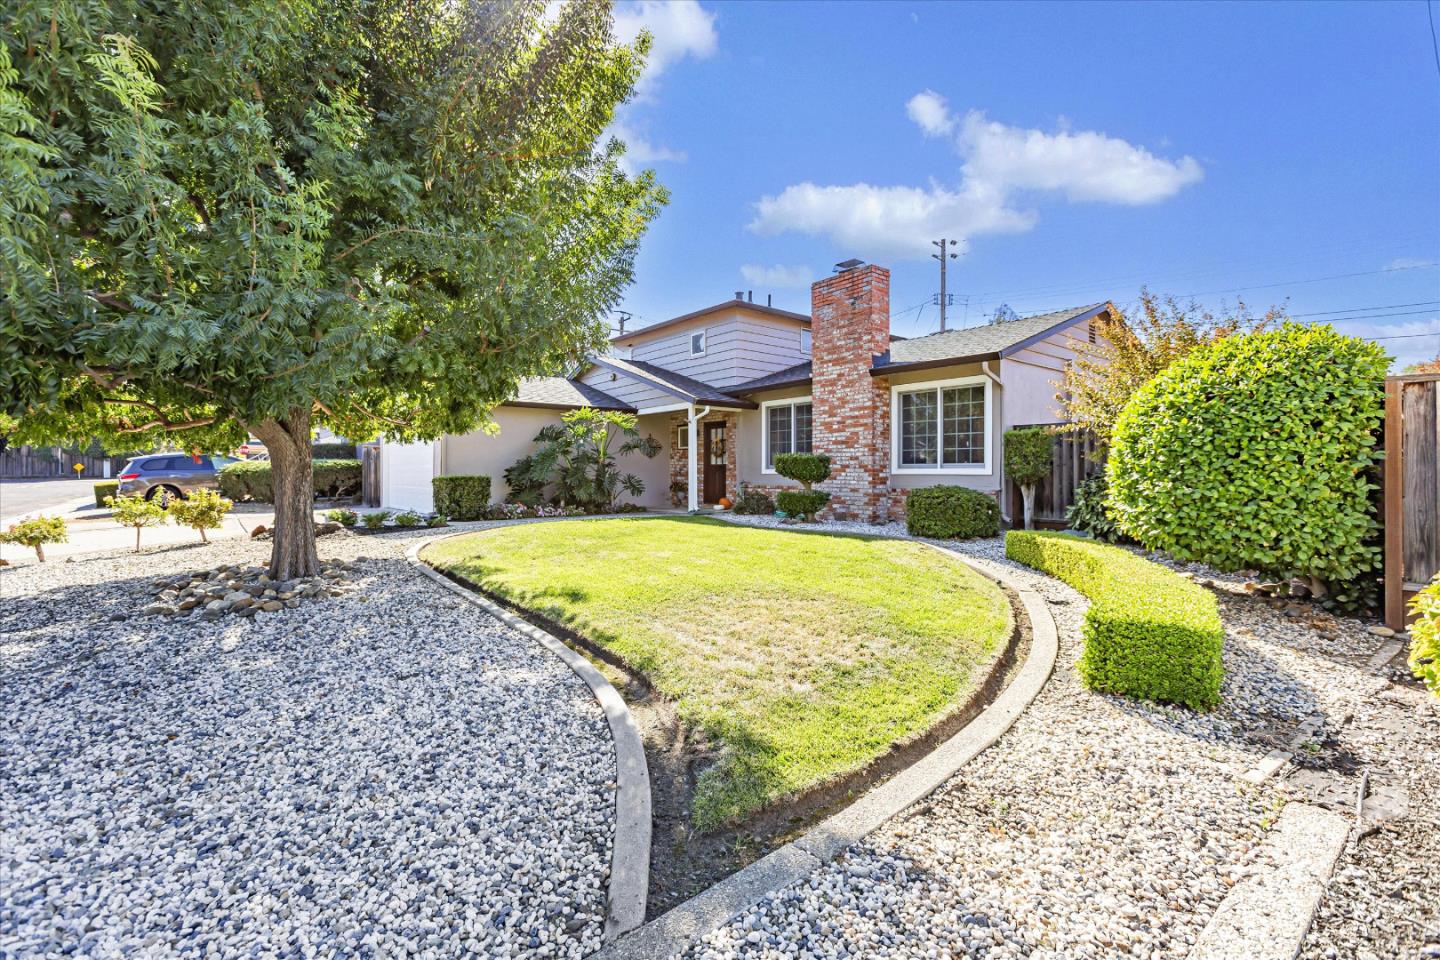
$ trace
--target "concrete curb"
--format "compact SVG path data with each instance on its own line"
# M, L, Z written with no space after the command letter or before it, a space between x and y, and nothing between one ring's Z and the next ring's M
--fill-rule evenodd
M1019 596L1032 628L1031 653L1009 686L982 713L933 751L796 839L591 955L596 960L635 960L670 956L684 949L692 940L709 933L770 894L800 880L862 838L937 789L969 761L1000 739L1038 694L1051 675L1058 655L1058 633L1053 619L1041 596L1015 579L1006 568L932 544L926 545L960 560L984 576L1005 585Z
M1290 803L1282 810L1273 833L1262 846L1275 865L1271 870L1242 880L1227 893L1188 956L1193 960L1226 960L1243 956L1249 960L1292 960L1298 955L1332 872L1349 835L1350 821L1342 815L1310 804Z
M422 548L467 533L462 531L419 541L407 551L407 559L413 567L451 592L480 607L491 616L532 639L560 658L586 683L606 714L615 748L616 770L616 817L604 934L608 941L644 923L647 902L652 821L650 783L643 744L635 722L621 695L590 662L552 635L527 622L479 594L452 581L418 558Z

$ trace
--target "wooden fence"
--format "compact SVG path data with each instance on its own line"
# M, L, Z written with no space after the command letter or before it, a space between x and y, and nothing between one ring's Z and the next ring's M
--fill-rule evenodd
M357 444L357 452L361 461L362 481L361 504L367 507L380 507L382 498L380 446L377 442L367 444Z
M1440 572L1440 374L1419 374L1386 378L1385 391L1384 459L1382 475L1382 514L1384 526L1384 607L1386 624L1397 631L1405 628L1408 600Z
M1053 433L1051 476L1037 487L1034 506L1034 523L1037 528L1059 529L1066 527L1066 511L1074 503L1076 488L1084 481L1101 472L1104 465L1104 453L1091 430ZM1023 522L1023 499L1018 485L1009 481L1009 512L1013 525L1018 526ZM1062 424L1023 424L1016 428L1031 427L1055 428Z
M96 480L116 476L129 456L108 457L90 455L57 447L39 447L22 446L6 448L0 455L0 478L15 479L74 478L74 464L79 463L85 467L81 479Z

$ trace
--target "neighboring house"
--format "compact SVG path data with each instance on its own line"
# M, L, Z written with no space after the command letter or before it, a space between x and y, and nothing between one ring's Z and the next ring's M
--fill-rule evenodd
M1001 438L1014 425L1057 422L1055 394L1076 340L1094 340L1096 319L1114 309L1107 302L904 340L890 333L889 270L853 262L812 286L811 316L736 299L615 337L609 355L594 358L572 378L543 378L522 382L515 398L492 413L499 432L450 436L429 444L385 445L382 474L386 506L430 509L430 477L451 474L489 474L495 500L507 495L502 471L533 448L533 435L567 410L585 406L636 413L640 432L659 439L662 453L651 461L637 455L624 458L623 468L640 476L647 489L637 502L653 508L680 506L692 509L738 495L740 485L772 493L795 485L773 472L774 455L792 450L830 455L833 476L818 487L832 493L828 516L875 521L903 517L905 497L911 489L938 484L964 485L999 496L1004 487Z

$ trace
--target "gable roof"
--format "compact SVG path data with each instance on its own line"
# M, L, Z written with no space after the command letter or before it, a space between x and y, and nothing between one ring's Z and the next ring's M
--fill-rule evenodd
M507 406L555 409L569 409L587 406L596 409L634 412L635 408L581 381L559 377L526 378L520 382L514 399L506 402Z
M807 327L811 324L811 316L744 300L735 299L710 306L614 336L610 342L616 343L647 335L713 313L738 309L742 309L773 317L795 321Z
M1019 319L948 331L892 342L888 351L876 358L871 373L877 375L911 369L1003 358L1046 336L1056 328L1097 316L1110 306L1103 302Z
M808 361L774 372L730 388L731 392L742 395L769 389L802 385L811 381L812 375L812 361Z
M752 409L757 405L752 402L741 399L703 382L645 361L625 360L609 356L592 358L594 364L630 377L642 383L652 386L685 402L693 402L738 409Z

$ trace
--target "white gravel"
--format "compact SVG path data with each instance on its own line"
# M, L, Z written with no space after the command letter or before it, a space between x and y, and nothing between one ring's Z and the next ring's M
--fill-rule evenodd
M153 598L155 578L265 557L265 545L236 542L20 567L0 572L4 731L0 735L0 826L6 840L0 858L0 957L20 957L582 956L600 946L613 833L614 753L605 717L586 686L560 660L409 569L403 554L414 535L322 539L321 557L361 558L347 594L248 619L136 617L111 623L110 614L137 611Z
M886 957L1177 958L1185 955L1230 887L1250 871L1264 868L1257 847L1286 799L1314 799L1285 773L1254 787L1240 777L1271 749L1293 742L1299 722L1318 712L1325 723L1300 762L1321 769L1352 806L1361 768L1381 783L1435 784L1436 749L1416 743L1410 726L1379 733L1401 697L1411 722L1440 726L1440 709L1360 670L1353 661L1381 644L1357 621L1343 621L1324 633L1253 598L1224 597L1226 679L1223 706L1207 715L1089 693L1073 674L1086 600L1064 584L1003 559L1003 543L998 539L948 545L1008 565L1048 601L1060 629L1061 649L1055 677L1007 735L932 796L799 884L786 888L689 948L686 957ZM1425 934L1435 935L1440 888L1433 871L1435 841L1404 838L1437 830L1412 818L1367 837L1348 856L1356 890L1329 897L1305 950L1307 958L1420 956ZM831 523L823 530L903 535L903 526ZM1382 898L1405 921L1381 924L1374 911ZM773 518L732 517L733 522L774 527Z

